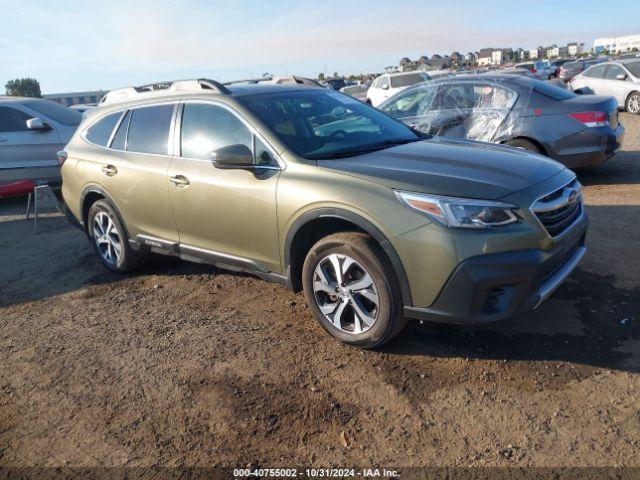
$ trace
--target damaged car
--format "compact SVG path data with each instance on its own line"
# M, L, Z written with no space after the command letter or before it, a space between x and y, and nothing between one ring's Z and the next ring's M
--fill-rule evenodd
M548 156L571 168L596 166L608 160L620 146L624 130L618 119L618 104L614 97L589 95L579 95L545 82L523 76L494 74L458 76L416 85L387 100L379 107L382 111L421 132L434 135L505 144Z

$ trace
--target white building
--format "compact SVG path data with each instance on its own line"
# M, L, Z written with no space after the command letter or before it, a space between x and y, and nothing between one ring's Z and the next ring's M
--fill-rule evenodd
M612 53L616 52L628 52L635 48L640 49L640 34L631 35L618 37L611 37L599 38L594 41L593 51L596 55L603 51L606 50Z
M552 45L551 47L546 48L545 53L546 58L557 58L560 54L560 49L556 45Z
M567 46L567 54L570 56L575 56L584 52L584 43L568 43Z
M529 58L533 60L533 59L537 59L543 56L543 49L539 47L537 48L533 48L529 50Z

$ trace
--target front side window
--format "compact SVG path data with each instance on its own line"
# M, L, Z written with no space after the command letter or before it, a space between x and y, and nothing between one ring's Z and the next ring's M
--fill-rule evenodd
M142 153L164 155L168 155L169 135L174 106L173 104L137 108L132 111L129 127L127 141L127 151Z
M87 130L85 135L87 140L94 144L101 146L106 147L113 131L121 115L121 112L117 112L106 116L95 123Z
M341 93L317 89L297 92L286 92L246 96L238 98L276 134L285 145L300 156L309 159L338 158L342 156L350 156L388 147L397 144L422 139L406 126L375 109Z
M46 100L32 100L24 102L24 105L38 113L43 115L57 122L67 126L75 126L79 125L82 119L82 114L74 109L71 109L58 103Z
M19 110L11 107L0 106L0 132L16 132L29 131L25 122L33 117Z
M431 86L426 88L421 87L402 92L396 96L387 104L381 107L381 110L393 117L398 119L412 117L418 115L420 110L427 108L426 103L428 102L430 107L433 94L437 87Z
M640 61L635 61L637 62L630 62L625 64L626 68L636 77L640 78Z
M210 160L214 151L225 146L236 145L243 145L252 150L252 134L239 118L225 108L214 105L187 103L184 107L182 115L181 134L181 156L196 159Z
M626 73L620 66L616 65L608 65L606 69L604 74L604 78L610 80L617 80L617 76L620 75L625 75Z

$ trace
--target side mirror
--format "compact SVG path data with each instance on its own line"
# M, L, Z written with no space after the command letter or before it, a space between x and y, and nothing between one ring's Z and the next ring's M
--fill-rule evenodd
M616 79L622 81L626 80L627 76L625 73L621 73L621 74L616 75Z
M240 144L235 144L220 148L213 152L212 157L213 164L216 168L223 169L239 169L252 170L256 167L253 162L253 155L250 149L246 145Z
M46 130L48 130L52 127L50 127L46 124L39 117L35 117L26 121L26 125L29 130L41 131Z

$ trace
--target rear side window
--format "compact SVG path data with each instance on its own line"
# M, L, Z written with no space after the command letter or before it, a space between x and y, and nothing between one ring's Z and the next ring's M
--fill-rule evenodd
M0 132L14 132L29 131L26 125L26 121L33 117L17 109L9 107L0 107Z
M164 105L139 108L132 110L127 139L127 151L152 154L168 155L169 134L174 105Z
M233 114L224 108L213 105L188 103L184 105L181 129L181 157L210 160L213 152L218 149L227 146L241 144L253 151L252 140L252 134L244 124Z
M640 61L636 61L638 62L630 62L625 64L626 68L636 77L640 77Z
M40 114L50 118L57 122L67 126L75 126L79 125L82 119L82 113L52 101L44 100L33 100L24 102L24 105Z
M606 65L596 65L584 73L585 76L593 78L603 78L605 69L606 69Z
M106 147L108 142L120 116L121 116L121 111L113 114L108 115L92 125L87 131L85 135L87 140L92 143L101 146Z
M131 111L127 111L126 115L121 122L110 146L113 149L125 151L126 149L126 140L129 123L129 120L131 116Z

